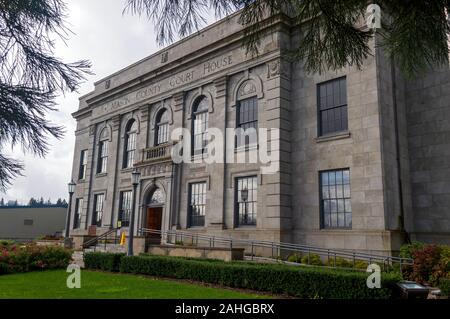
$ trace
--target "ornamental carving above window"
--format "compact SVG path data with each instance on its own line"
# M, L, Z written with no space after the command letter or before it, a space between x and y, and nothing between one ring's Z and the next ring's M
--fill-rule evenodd
M238 97L248 96L257 93L257 89L255 84L251 81L245 81L241 86L238 92Z

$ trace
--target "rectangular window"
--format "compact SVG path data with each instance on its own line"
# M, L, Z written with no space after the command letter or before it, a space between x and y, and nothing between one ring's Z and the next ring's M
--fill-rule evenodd
M257 222L257 176L253 176L249 177L236 178L236 195L235 204L236 210L237 226L256 226Z
M204 181L203 183L198 183L190 184L189 197L190 197L189 208L189 223L190 227L201 227L205 226L206 202L206 189L207 185Z
M79 229L81 226L81 219L83 206L83 202L84 202L83 198L77 198L75 204L75 209L74 220L73 229Z
M137 135L136 133L132 133L128 135L127 141L126 154L126 158L124 168L132 168L135 162L135 155L137 140Z
M352 229L351 189L350 184L350 169L344 169L342 170L326 171L320 173L320 188L322 228L327 229Z
M120 198L120 202L119 221L121 222L121 226L124 227L128 227L129 225L132 207L132 191L124 191L126 192L121 192Z
M83 180L86 178L87 162L87 150L83 150L82 152L81 150L80 161L79 178L79 180Z
M237 112L237 128L242 130L248 134L238 134L236 138L236 146L241 147L257 143L258 117L258 102L257 97L247 99L243 100L238 103ZM252 134L256 134L251 137L247 136Z
M24 226L33 226L34 222L32 219L25 219L24 222Z
M162 125L158 125L157 130L158 130L157 135L157 145L161 145L166 144L169 140L169 124L160 124Z
M97 173L99 174L108 172L107 171L108 151L108 142L106 141L102 141L99 145L99 157Z
M206 155L208 152L207 148L208 142L208 112L203 112L195 115L193 131L194 149L193 151L194 155Z
M348 131L347 97L346 77L341 78L326 82L318 85L318 98L319 120L319 135L321 136L338 132Z
M94 213L93 218L92 225L97 225L95 226L101 227L102 225L103 209L104 203L104 194L96 194L94 198Z

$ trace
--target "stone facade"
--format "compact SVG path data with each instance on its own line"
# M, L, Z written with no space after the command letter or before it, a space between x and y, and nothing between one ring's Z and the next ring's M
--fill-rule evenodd
M235 14L97 83L94 91L80 99L80 109L74 114L77 124L73 177L78 180L74 199L82 199L80 224L71 232L75 235L87 234L93 222L96 195L104 194L102 223L94 231L100 234L117 225L122 204L120 192L131 191L131 168L123 169L129 123L137 123L135 167L142 173L136 196L136 231L147 227L150 220L162 210L160 225L162 230L177 229L246 239L291 242L329 248L389 253L397 250L404 239L403 229L414 239L450 241L450 126L450 70L440 70L414 82L406 81L379 48L366 60L361 70L351 67L335 72L309 75L300 64L292 64L283 58L282 52L299 41L287 17L279 17L273 21L262 40L258 57L247 55L242 44L243 31ZM238 104L250 97L257 103L259 128L279 129L279 134L269 137L277 143L271 145L271 152L278 151L279 170L273 174L263 174L259 163L238 164L226 163L173 163L170 153L173 144L157 145L157 124L161 110L166 109L164 120L171 132L178 128L192 128L195 104L201 96L207 99L208 126L225 132L225 128L237 128ZM319 176L320 172L339 169L350 169L352 227L337 230L323 227ZM322 136L318 132L318 84L342 77L346 79L348 130ZM257 176L256 226L238 227L236 220L236 179L245 176ZM203 227L189 227L190 184L206 183L205 221ZM101 141L108 144L107 170L97 175ZM227 149L224 145L223 156L249 153L249 148ZM88 152L84 177L80 180L81 153L84 149ZM159 202L151 202L156 189L162 197ZM185 143L177 138L173 143Z

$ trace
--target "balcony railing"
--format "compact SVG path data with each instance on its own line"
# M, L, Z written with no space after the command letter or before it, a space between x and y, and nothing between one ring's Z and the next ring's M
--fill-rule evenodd
M142 163L148 163L165 161L171 159L171 153L172 147L176 144L170 143L165 144L154 147L142 150Z

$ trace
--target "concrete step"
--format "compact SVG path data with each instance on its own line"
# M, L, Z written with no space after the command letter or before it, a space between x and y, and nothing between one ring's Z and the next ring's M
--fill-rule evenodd
M77 265L83 268L85 267L84 258L84 252L80 251L75 251L72 256L72 263Z

